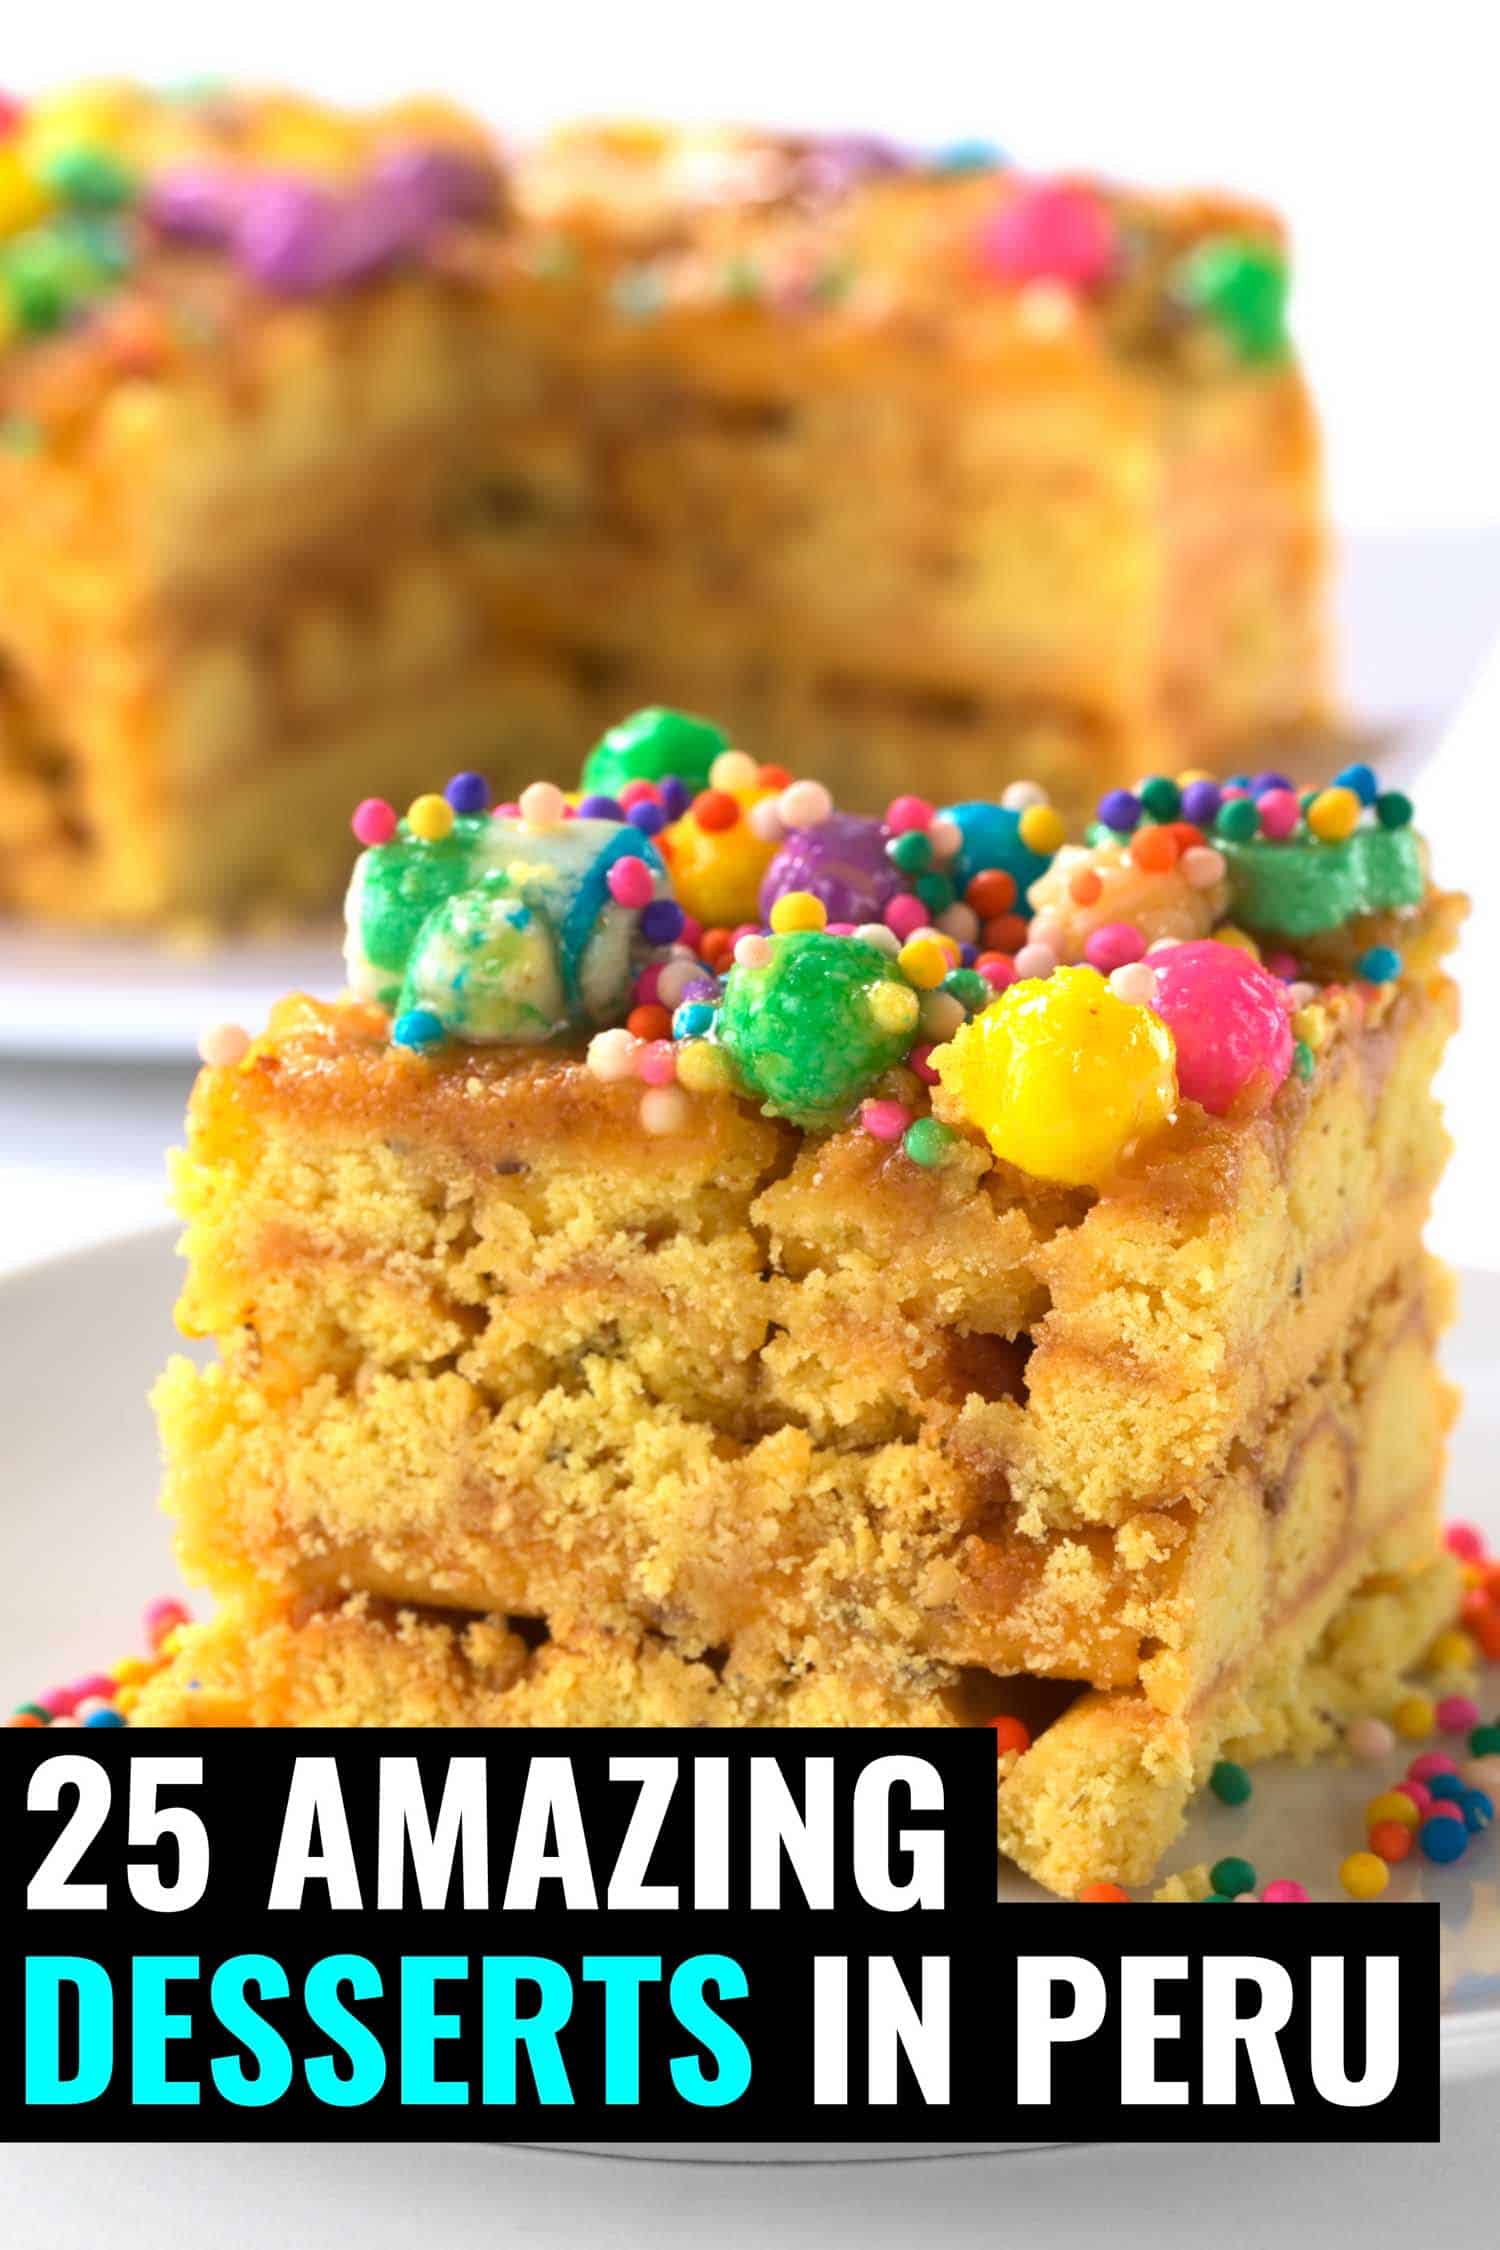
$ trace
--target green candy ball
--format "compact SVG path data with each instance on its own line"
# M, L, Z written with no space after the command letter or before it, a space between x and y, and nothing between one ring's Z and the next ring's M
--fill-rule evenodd
M1215 1892L1227 1898L1232 1898L1254 1889L1258 1880L1256 1871L1252 1863L1242 1857L1230 1856L1217 1861L1210 1870L1210 1881Z
M1210 1787L1215 1796L1226 1805L1237 1806L1247 1801L1252 1793L1251 1777L1243 1765L1231 1760L1219 1760L1210 1773Z
M1181 792L1175 780L1165 775L1153 775L1143 783L1138 792L1141 805L1150 818L1160 823L1174 821L1179 817L1181 806Z
M915 1119L903 1136L904 1151L910 1160L925 1168L935 1168L943 1163L959 1137L954 1130L935 1118L929 1116Z
M1242 361L1253 363L1282 359L1288 348L1286 317L1288 282L1285 260L1273 246L1232 235L1208 238L1189 254L1180 272L1178 288L1183 303L1213 320L1232 343Z
M918 1006L915 994L883 952L854 939L817 932L794 932L770 939L771 958L763 967L734 966L727 977L715 1037L731 1059L744 1092L759 1098L766 1110L813 1129L843 1122L882 1074L902 1060L916 1035ZM880 1017L872 1006L872 995L886 989L891 994Z
M708 786L711 765L730 746L722 730L698 716L665 707L649 707L636 712L608 731L586 758L581 779L582 792L615 797L624 786L635 780L657 782L674 775L695 792Z

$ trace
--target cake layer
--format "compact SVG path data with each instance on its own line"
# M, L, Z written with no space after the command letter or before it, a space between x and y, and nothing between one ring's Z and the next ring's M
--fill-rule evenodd
M348 1388L329 1377L274 1394L250 1375L176 1362L158 1392L183 1567L219 1592L363 1592L412 1605L531 1616L565 1639L579 1626L664 1633L688 1657L715 1651L825 1668L865 1649L884 1662L935 1659L998 1673L1026 1672L1108 1688L1138 1684L1158 1709L1184 1711L1279 1618L1309 1598L1430 1486L1448 1409L1431 1350L1448 1299L1444 1276L1412 1246L1412 1276L1392 1279L1343 1341L1194 1500L1135 1513L1116 1529L1030 1533L984 1484L917 1439L838 1451L788 1427L748 1444L647 1393L625 1368L597 1358L577 1383L493 1408L459 1374L359 1374Z
M48 915L121 922L333 903L341 873L322 815L349 787L407 797L419 738L423 773L481 765L504 797L542 766L561 772L633 701L711 709L746 744L838 780L847 803L879 806L919 773L935 797L968 798L1030 774L1071 810L1156 763L1229 767L1326 725L1325 564L1316 427L1284 329L1285 246L1274 218L1226 197L1152 197L1068 182L1101 254L1086 275L1007 251L1008 233L1046 226L1056 185L990 162L967 167L797 138L598 129L508 160L466 121L425 103L358 118L224 90L196 105L115 87L40 105L11 138L15 164L35 167L35 223L0 248L41 268L0 354L0 654L0 900ZM118 169L118 211L75 211L49 180L58 135Z
M148 1726L593 1726L963 1725L1024 1708L1037 1732L1029 1750L1001 1758L1000 1848L1048 1887L1071 1896L1088 1880L1145 1881L1180 1828L1187 1800L1223 1751L1248 1759L1286 1750L1303 1757L1330 1746L1339 1717L1384 1706L1453 1607L1457 1575L1450 1561L1434 1560L1431 1506L1367 1550L1191 1714L1169 1719L1129 1692L1084 1695L1048 1721L1048 1698L1031 1687L932 1665L885 1673L867 1663L802 1676L688 1660L658 1641L592 1632L538 1646L497 1618L449 1622L357 1596L330 1608L315 1601L233 1603L211 1624L190 1628L172 1662L145 1687L132 1723Z
M418 1062L359 1011L289 1005L243 1063L203 1074L176 1178L191 1270L179 1314L187 1331L220 1340L231 1416L328 1411L349 1436L378 1410L456 1433L529 1521L527 1430L555 1435L586 1462L582 1399L603 1400L639 1437L634 1469L599 1468L596 1492L619 1486L620 1530L666 1472L697 1501L767 1464L762 1506L776 1519L778 1485L820 1469L857 1489L882 1447L949 1525L1014 1519L1025 1533L1121 1526L1147 1509L1201 1508L1214 1483L1250 1457L1269 1418L1348 1344L1357 1317L1411 1261L1445 1143L1429 1082L1453 1015L1452 986L1432 976L1333 1003L1315 1077L1289 1078L1269 1111L1246 1122L1186 1116L1100 1193L1046 1187L962 1144L940 1170L921 1169L858 1129L807 1139L735 1102L691 1097L681 1130L641 1138L630 1087L600 1082L569 1056L473 1049ZM388 1533L391 1494L367 1474L366 1519L343 1522L340 1539ZM494 1505L466 1485L471 1534ZM558 1521L554 1496L534 1521Z

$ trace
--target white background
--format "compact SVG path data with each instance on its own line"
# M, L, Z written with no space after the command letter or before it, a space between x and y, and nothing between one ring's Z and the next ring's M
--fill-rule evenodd
M354 99L428 87L456 94L521 134L564 115L626 113L876 128L924 142L992 136L1026 164L1104 169L1141 182L1226 184L1264 196L1290 215L1298 253L1297 329L1324 410L1335 511L1344 528L1387 532L1500 526L1499 11L1480 0L1261 0L1253 7L1151 0L869 4L534 0L523 6L439 0L403 7L267 0L214 10L153 0L5 8L4 78L22 91L100 70L167 80L210 72L286 81ZM1492 2081L1454 2094L1444 2151L1090 2152L853 2175L677 2172L471 2150L256 2156L252 2151L0 2152L1 2238L22 2250L128 2250L196 2212L195 2238L216 2249L410 2241L417 2226L454 2244L881 2243L1189 2243L1394 2246L1433 2228L1454 2242L1485 2240L1497 2102ZM179 1074L53 1070L0 1068L1 1262L151 1219L159 1209L158 1152L181 1102ZM1420 798L1446 876L1476 888L1482 908L1466 958L1471 1037L1449 1080L1463 1148L1439 1218L1443 1247L1500 1261L1500 1209L1490 1159L1500 918L1486 894L1500 809L1500 660ZM1419 643L1439 631L1453 594L1438 571L1393 628Z

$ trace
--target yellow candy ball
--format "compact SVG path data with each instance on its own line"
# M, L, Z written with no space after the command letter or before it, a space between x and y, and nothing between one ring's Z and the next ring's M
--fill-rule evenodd
M932 1056L940 1084L934 1107L945 1123L971 1123L983 1131L995 1155L1034 1176L1070 1185L1098 1185L1110 1176L1128 1147L1165 1125L1177 1107L1175 1046L1168 1028L1148 1008L1119 999L1096 969L1061 967L1045 980L1027 979L1012 986Z
M1426 1662L1428 1668L1440 1672L1460 1672L1472 1669L1477 1665L1477 1651L1475 1643L1468 1634L1455 1627L1438 1634L1427 1653Z
M1323 841L1341 841L1352 835L1360 819L1363 804L1354 790L1341 786L1333 786L1319 792L1308 809L1307 821L1310 831Z
M1396 1821L1413 1831L1419 1826L1421 1816L1418 1808L1411 1798L1398 1791L1385 1791L1373 1798L1365 1807L1365 1821L1367 1829L1388 1821Z
M1355 1899L1368 1900L1381 1896L1389 1881L1388 1865L1372 1851L1358 1851L1348 1856L1340 1866L1340 1880L1345 1890Z
M920 990L930 990L940 985L949 972L950 963L945 948L934 938L914 937L901 946L897 958L900 969L909 982Z
M1424 1694L1414 1694L1402 1699L1391 1713L1391 1723L1398 1735L1410 1740L1422 1739L1431 1734L1436 1724L1436 1710L1432 1699Z
M1056 808L1046 804L1031 805L1022 812L1018 826L1019 841L1029 850L1044 857L1053 855L1066 840L1066 825Z
M1250 934L1234 925L1226 924L1214 930L1212 934L1214 942L1226 945L1245 952L1252 958L1259 961L1261 957L1259 944Z
M724 1090L732 1084L733 1073L728 1058L720 1048L706 1040L689 1040L680 1044L676 1051L676 1074L679 1085L691 1093L711 1093Z
M691 811L662 831L657 841L669 866L675 896L686 912L707 928L733 928L743 923L759 921L759 886L779 845L757 838L744 815L773 791L758 789L729 792L741 807L741 818L726 829L702 829Z
M47 214L51 199L44 184L13 144L0 142L0 239L23 232L36 224Z
M919 1021L920 1003L916 992L909 987L894 983L881 983L869 988L865 1003L871 1019L879 1030L893 1034L915 1031Z
M411 834L423 840L438 841L448 836L453 828L455 815L451 806L441 794L429 793L417 797L409 807L406 818Z
M827 926L827 911L821 900L810 892L787 892L774 902L770 916L770 928L777 934L798 931L819 931Z

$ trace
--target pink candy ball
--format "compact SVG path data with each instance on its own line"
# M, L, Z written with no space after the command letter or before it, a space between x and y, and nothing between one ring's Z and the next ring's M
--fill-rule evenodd
M938 1075L931 1065L930 1059L933 1049L933 1042L925 1042L914 1047L906 1058L909 1066L926 1084L935 1084L938 1080Z
M1277 1879L1265 1884L1261 1896L1263 1903L1299 1903L1308 1901L1309 1893L1305 1885L1295 1879Z
M659 1087L673 1084L676 1073L676 1048L670 1040L646 1042L635 1054L635 1069L637 1077L646 1084Z
M1152 958L1156 973L1155 1011L1172 1032L1176 1043L1178 1080L1182 1094L1215 1115L1264 1108L1291 1068L1294 1044L1280 983L1240 948L1203 940L1182 943Z
M1048 280L1083 291L1096 287L1108 278L1116 261L1118 242L1115 221L1103 199L1089 187L1063 182L1038 181L1024 186L983 229L977 245L981 267L998 280L1015 285Z
M1484 1536L1475 1525L1462 1522L1455 1522L1447 1526L1444 1533L1444 1543L1449 1553L1464 1561L1478 1561L1483 1559L1485 1552Z
M1262 832L1272 840L1282 840L1291 835L1297 826L1300 816L1300 799L1292 790L1276 788L1267 791L1256 800Z
M901 1103L891 1100L868 1100L861 1107L861 1120L866 1132L879 1140L892 1142L900 1138L911 1121L911 1112Z
M1420 1754L1412 1760L1407 1773L1408 1780L1423 1783L1440 1774L1451 1774L1457 1771L1456 1761L1446 1752L1433 1751Z
M381 845L391 840L397 829L397 814L389 803L376 797L362 801L356 808L351 819L352 831L357 841L367 847Z
M886 815L886 826L895 834L926 830L934 818L934 809L930 802L912 793L897 797L890 803Z
M229 1023L208 1026L200 1035L197 1052L206 1066L232 1068L242 1060L251 1045L250 1034L241 1026Z
M46 1691L38 1698L40 1704L54 1719L71 1715L75 1710L78 1699L76 1689L66 1686L60 1686Z
M1116 969L1139 961L1145 953L1146 945L1143 933L1133 925L1121 922L1104 924L1090 933L1085 944L1085 957L1088 963L1106 975Z
M86 1676L74 1683L71 1690L77 1703L96 1699L111 1703L116 1693L118 1684L109 1674L95 1673Z
M1439 1729L1444 1732L1466 1734L1478 1726L1480 1718L1479 1707L1473 1698L1462 1695L1451 1695L1441 1699L1436 1705L1436 1718Z
M655 884L652 872L644 860L636 857L617 859L608 870L606 881L611 898L618 904L632 910L644 907L654 896Z
M980 968L980 973L996 992L1001 992L1017 981L1019 974L1013 957L1001 955L984 962Z
M1433 1801L1431 1792L1421 1780L1415 1780L1408 1778L1395 1785L1393 1793L1406 1796L1416 1807L1419 1812L1426 1813Z
M884 910L883 921L903 942L918 929L928 926L928 910L921 900L910 894L902 893L893 898Z

